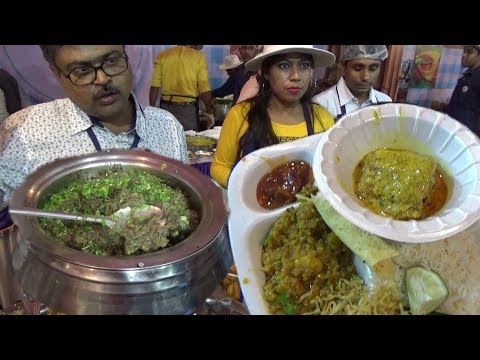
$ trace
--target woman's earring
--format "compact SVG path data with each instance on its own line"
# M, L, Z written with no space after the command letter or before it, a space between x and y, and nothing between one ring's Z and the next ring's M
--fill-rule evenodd
M262 84L262 89L261 87L262 94L264 97L268 97L270 90L270 86L267 91L265 88L265 82L266 84L265 80Z

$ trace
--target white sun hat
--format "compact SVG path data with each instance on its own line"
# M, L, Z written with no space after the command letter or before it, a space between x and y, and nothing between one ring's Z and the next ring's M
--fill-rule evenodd
M251 71L258 71L261 67L264 60L269 57L274 55L290 53L302 53L312 55L314 60L314 67L325 67L330 65L334 63L336 58L334 54L328 51L312 47L314 45L264 45L264 49L262 53L259 54L245 64L246 68Z
M229 55L227 55L224 59L224 63L220 65L219 64L219 69L224 70L232 69L237 67L240 66L243 62L241 61L237 55L233 54Z

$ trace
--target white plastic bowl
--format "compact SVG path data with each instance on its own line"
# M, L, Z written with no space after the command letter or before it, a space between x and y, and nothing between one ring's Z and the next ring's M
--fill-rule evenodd
M445 114L414 105L392 103L360 109L344 117L321 138L315 151L312 167L317 185L332 206L345 218L364 230L388 239L405 242L418 243L433 241L445 238L461 231L473 224L480 216L480 141L468 128ZM367 153L375 149L385 147L400 148L434 156L453 181L446 204L435 214L423 220L400 221L378 215L360 204L353 191L352 176L354 168Z

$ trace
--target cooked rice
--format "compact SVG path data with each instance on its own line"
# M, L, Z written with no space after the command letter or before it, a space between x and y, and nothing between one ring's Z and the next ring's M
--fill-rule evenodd
M446 283L449 293L448 298L436 311L451 314L480 314L480 273L480 239L477 235L480 230L480 223L478 222L465 231L443 240L419 244L405 243L388 241L400 254L392 259L398 265L397 269L396 280L405 294L405 272L407 268L417 265L421 265L438 273Z

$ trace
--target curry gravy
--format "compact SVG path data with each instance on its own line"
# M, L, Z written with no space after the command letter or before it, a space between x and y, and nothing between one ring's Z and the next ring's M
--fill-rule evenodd
M377 214L400 220L424 219L438 212L447 201L448 193L447 179L445 173L438 163L430 157L406 150L390 149L378 149L366 154L353 171L353 188L354 192L362 204Z
M304 186L313 183L313 172L311 166L307 161L295 160L284 163L277 166L263 176L257 184L256 195L259 205L266 209L272 210L296 201L295 194L301 191Z

